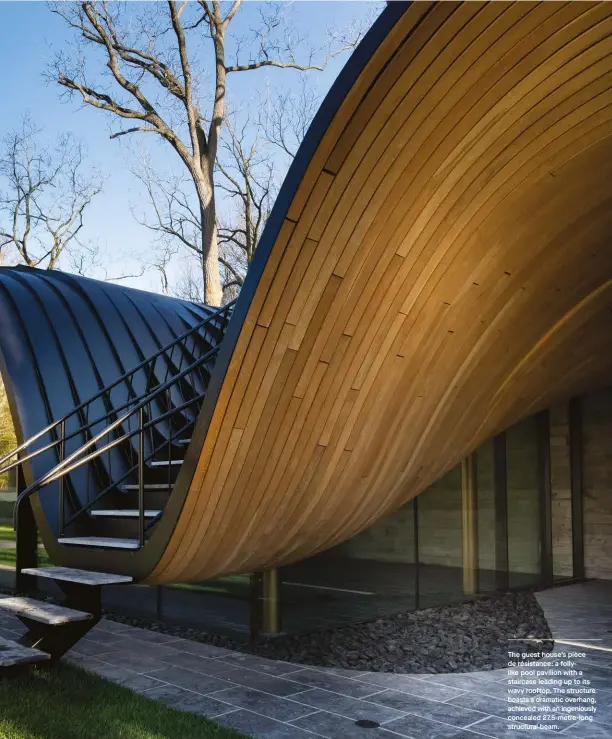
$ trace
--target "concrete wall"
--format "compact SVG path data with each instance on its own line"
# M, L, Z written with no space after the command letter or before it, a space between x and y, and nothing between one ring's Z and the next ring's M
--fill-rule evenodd
M552 516L553 564L553 573L556 578L569 577L573 576L572 529L571 487L569 436L569 425L568 404L564 403L550 409L550 449L551 471Z
M491 440L481 446L477 453L478 476L477 480L478 486L478 562L480 570L494 570L496 563L496 550L495 545L496 527L496 521L493 458L493 444Z
M420 563L462 567L461 522L461 487L460 468L457 467L419 496L419 556ZM333 553L340 555L385 562L404 563L415 563L413 506L411 502L392 514L380 520L368 529L336 548Z
M533 417L515 426L507 431L509 565L512 573L537 575L540 570L540 541L537 430ZM461 476L459 466L419 495L419 558L422 563L458 568L462 566L461 497ZM572 568L568 404L562 404L550 410L551 456L551 476L553 507L553 545L556 576L571 576ZM413 509L410 503L333 550L340 555L383 562L414 563ZM495 522L496 518L493 471L493 443L488 440L478 451L478 525L479 569L492 571L496 569Z
M612 579L612 388L585 395L582 400L583 416L583 443L584 539L586 575L590 577Z
M612 579L612 388L583 396L583 447L585 554L587 576ZM509 560L511 574L537 576L540 570L540 524L539 519L537 427L534 419L528 419L507 431L508 507ZM421 563L453 567L462 567L460 466L419 495L419 554ZM553 567L555 578L572 577L572 530L568 403L562 403L550 409L550 445L552 508ZM359 559L408 564L414 562L413 507L410 503L335 549L333 553ZM491 440L478 449L478 522L479 566L481 570L495 570L495 502L493 482L493 446Z
M530 418L510 428L506 433L507 489L508 503L508 557L510 573L524 573L535 574L540 571L540 511L537 430L535 419Z
M404 563L415 563L413 513L413 507L410 503L390 515L378 521L366 530L333 549L333 554L355 558L385 562Z
M418 500L419 514L419 561L424 564L443 565L449 567L462 567L461 490L461 467L457 466L420 495Z

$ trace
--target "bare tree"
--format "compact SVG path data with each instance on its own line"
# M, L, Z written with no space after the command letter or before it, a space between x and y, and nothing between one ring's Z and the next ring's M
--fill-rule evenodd
M218 157L217 166L219 174L217 188L226 194L226 201L230 207L230 216L219 218L219 240L224 259L223 265L228 273L224 288L241 287L249 265L253 258L260 237L270 212L275 193L274 164L266 149L260 126L254 126L247 115L239 129L228 121L222 143L226 157Z
M294 158L301 142L304 138L310 124L320 105L320 99L315 89L305 76L300 79L300 83L297 89L289 89L273 95L269 92L260 108L259 125L263 131L267 141L276 147L287 156L290 161Z
M70 251L68 258L70 269L73 273L83 276L94 276L98 279L108 282L117 282L129 279L137 279L143 276L146 270L146 265L140 260L139 269L133 272L127 272L124 268L120 273L115 275L109 274L103 249L102 250L97 242L91 242L85 243L81 242L79 251Z
M70 134L61 135L55 146L45 146L40 139L41 131L26 116L20 128L4 138L4 150L0 159L0 250L17 258L19 262L31 267L57 268L63 253L73 254L84 246L80 238L84 222L84 213L96 195L102 191L103 177L93 170L86 171L83 146Z
M55 65L55 76L60 85L80 96L83 102L126 121L128 126L113 132L112 139L135 132L153 132L169 143L180 158L197 193L206 303L219 305L222 298L219 270L214 177L221 128L226 116L226 89L229 74L271 67L300 70L322 70L332 58L355 43L335 38L323 49L305 49L305 39L296 31L289 31L283 21L285 3L270 3L262 7L258 27L245 37L236 39L236 55L231 61L226 58L226 39L230 25L240 8L243 0L234 0L225 13L218 0L199 0L195 3L168 1L165 12L157 3L131 10L127 18L124 4L92 3L57 3L52 8L77 31L85 44L97 46L104 54L113 92L103 84L95 85L87 79L84 57L67 58L60 54ZM201 38L203 33L208 42L214 65L214 78L206 108L202 102L199 77L194 70L194 56L188 46L188 35ZM298 61L303 51L305 59Z
M179 275L172 288L172 294L177 297L194 302L204 302L203 290L201 280L197 278L201 271L201 263L198 259L197 255L192 254L188 254L186 259L181 260ZM224 303L229 302L233 296L224 293Z
M275 190L273 163L267 152L262 129L247 118L238 131L228 119L222 138L216 168L217 190L224 194L224 207L217 213L219 258L221 281L225 301L233 299L242 285L270 210ZM167 271L173 244L183 246L192 257L182 268L180 296L193 295L193 265L202 262L204 255L201 248L201 224L185 178L160 175L145 152L138 165L132 171L141 182L148 197L150 211L132 209L135 219L156 234L161 248L153 265L160 273L163 289L168 290L169 282ZM160 270L160 259L165 268Z

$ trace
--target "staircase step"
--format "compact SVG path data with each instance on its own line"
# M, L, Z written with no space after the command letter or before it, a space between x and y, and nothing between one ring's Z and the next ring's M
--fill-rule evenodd
M67 537L58 539L58 543L66 545L90 547L96 547L112 549L127 549L132 550L139 549L140 545L138 539L133 539L106 537Z
M178 465L182 465L184 460L163 460L159 461L153 461L149 463L151 467L165 467Z
M134 579L130 576L113 574L82 570L65 567L52 567L26 568L21 570L22 574L33 575L58 581L71 582L86 585L99 586L129 583Z
M0 598L0 610L4 610L18 616L23 616L35 621L51 625L56 625L79 621L88 620L92 618L92 614L24 597L8 597L4 598Z
M0 667L10 667L18 665L34 663L49 659L50 655L33 648L25 647L16 642L0 637Z
M179 445L186 445L190 444L191 440L191 438L187 438L185 439L181 439L176 442Z
M94 510L90 511L91 516L95 518L139 518L139 509L101 509L99 510ZM144 511L144 518L154 518L161 514L162 510L151 510L148 509Z
M165 490L169 489L173 487L173 485L168 483L160 483L158 484L145 484L144 487L145 490ZM126 485L121 485L120 489L125 491L134 490L138 490L138 484L128 484Z

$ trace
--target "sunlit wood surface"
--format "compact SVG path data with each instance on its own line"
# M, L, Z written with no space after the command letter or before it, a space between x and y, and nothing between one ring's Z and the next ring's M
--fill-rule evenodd
M289 208L262 275L233 353L186 501L168 545L148 582L195 581L220 573L264 568L303 558L346 539L408 501L493 434L559 399L609 381L612 366L611 317L612 303L612 138L612 3L487 3L411 4L366 65L324 135Z

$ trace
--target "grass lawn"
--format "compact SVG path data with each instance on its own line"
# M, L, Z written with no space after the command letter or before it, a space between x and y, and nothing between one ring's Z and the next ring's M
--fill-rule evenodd
M7 541L5 540L14 541L15 539L15 532L13 528L12 522L7 521L3 519L0 519L0 541Z
M16 566L16 551L14 548L8 549L4 549L0 548L0 566L15 568ZM38 562L39 566L51 565L51 562L44 549L39 548L38 557ZM3 738L0 734L0 739L4 739Z
M203 592L215 595L223 595L243 599L249 596L250 575L229 575L224 577L218 577L211 581L198 584L173 584L166 587L176 589Z
M12 521L4 519L0 519L0 566L4 566L14 568L16 563L16 550L14 547L6 548L1 545L5 542L15 542L15 536ZM51 564L45 550L39 546L39 564L43 566ZM0 734L0 739L4 738Z
M34 670L22 677L0 680L0 738L6 739L239 739L242 735L197 715L179 711L164 704L147 698L73 666L61 665L52 671Z

